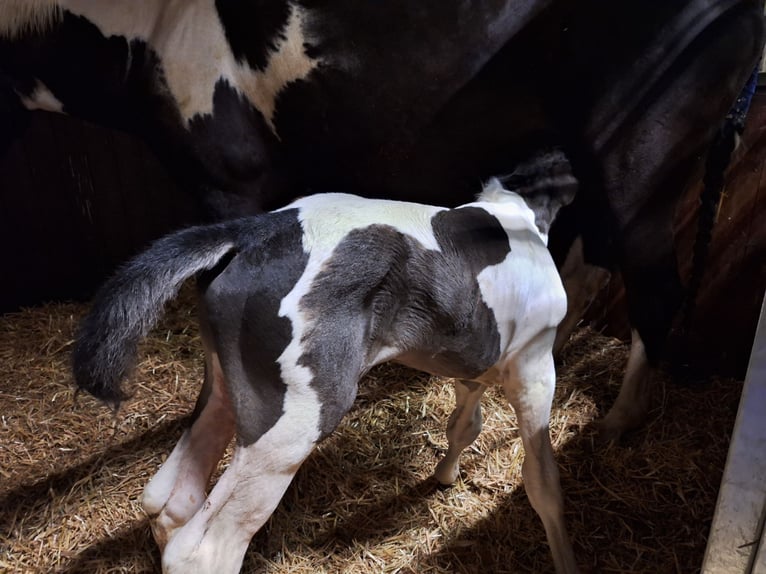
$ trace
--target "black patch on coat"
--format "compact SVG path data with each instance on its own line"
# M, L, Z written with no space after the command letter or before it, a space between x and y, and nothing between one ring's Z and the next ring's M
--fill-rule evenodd
M285 197L285 188L279 183L277 151L280 145L263 116L253 105L225 80L221 79L215 85L212 114L194 116L189 122L188 129L179 122L173 132L173 140L159 146L167 149L164 153L173 155L173 163L185 180L204 192L205 203L215 213L223 217L233 217L243 213L251 214L281 206Z
M426 249L413 238L385 225L375 225L352 231L341 241L301 302L301 309L314 321L302 340L306 350L300 362L314 371L313 383L322 404L321 433L325 437L335 428L355 399L359 378L381 348L394 347L402 351L407 363L441 375L471 379L483 373L498 360L500 339L494 315L481 298L477 275L486 267L503 261L510 250L508 237L496 219L482 209L463 208L439 213L431 221L441 252Z
M302 229L294 209L264 215L254 220L254 229L247 231L247 243L223 269L204 274L200 279L200 290L215 349L218 353L236 415L238 440L244 446L254 443L277 422L284 412L285 384L282 380L278 359L292 339L292 325L290 319L278 316L281 301L292 289L303 273L308 259L302 248Z
M288 2L275 2L271 0L216 0L216 8L228 42L234 55L238 61L246 61L250 67L256 70L264 70L267 66L270 52L276 49L277 44L283 37L281 31L287 23L290 11Z
M117 36L104 37L100 30L89 20L65 11L62 20L43 35L29 34L13 40L0 40L0 67L12 78L18 92L29 96L35 87L35 78L39 78L62 103L66 113L121 128L135 129L135 123L125 116L127 99L145 90L146 85L135 75L156 74L156 56L150 55L143 41L134 41L129 44L125 37Z
M474 168L473 155L487 159L485 151L498 137L515 139L520 122L510 121L508 130L498 129L501 113L513 106L507 97L497 98L498 107L484 99L472 99L459 109L447 109L529 16L527 10L534 12L534 2L522 2L512 8L515 17L509 16L507 1L416 3L403 0L364 2L353 0L316 1L297 0L308 12L305 25L307 39L306 55L321 62L307 80L292 83L279 94L274 122L293 163L302 167L294 170L313 191L342 191L373 197L385 197L452 206L468 203L479 190L477 181L510 168L479 174L467 169ZM496 94L499 86L492 82L483 93ZM497 156L508 158L508 148L503 144ZM525 51L525 62L540 51L535 44L536 51ZM505 68L504 74L516 80L515 72ZM526 133L516 141L527 142ZM459 114L464 121L452 122ZM445 170L456 177L444 177Z

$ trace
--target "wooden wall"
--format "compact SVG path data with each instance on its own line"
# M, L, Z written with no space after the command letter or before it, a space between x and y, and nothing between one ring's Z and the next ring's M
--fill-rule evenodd
M163 233L198 219L198 206L191 196L180 191L144 144L132 137L61 115L36 112L22 137L14 141L0 160L0 245L4 272L0 281L0 313L51 299L86 298L114 266Z

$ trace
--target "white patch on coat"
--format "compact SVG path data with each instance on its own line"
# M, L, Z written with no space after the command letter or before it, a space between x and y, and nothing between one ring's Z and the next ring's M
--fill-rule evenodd
M311 269L309 265L294 287L281 301L278 315L289 319L292 327L292 339L277 360L280 366L281 378L287 387L283 408L285 413L280 422L289 414L292 417L297 417L296 428L308 433L307 439L317 441L320 435L320 420L321 402L312 384L314 377L313 370L299 362L304 353L303 342L307 327L307 321L300 309L299 302L309 289L315 273L311 273ZM263 437L255 443L263 441Z
M547 238L536 226L534 214L518 194L505 190L501 186L489 185L478 197L479 201L471 205L481 207L496 217L509 235L510 251L504 261L484 269L477 277L483 301L494 313L500 336L501 364L545 331L555 328L565 316L567 305L566 294L554 262L545 242Z
M263 115L273 132L278 134L273 122L277 97L284 88L291 83L306 78L319 65L319 61L309 58L305 51L304 23L306 16L305 9L292 4L288 22L276 47L276 51L272 53L265 70L256 72L243 65L237 69L237 86Z
M437 213L447 208L390 200L371 200L352 195L336 193L326 193L300 198L283 209L297 208L301 211L299 217L303 230L303 245L305 252L312 254L310 259L320 255L326 257L350 231L372 225L388 225L420 242L425 249L441 251L433 233L431 219Z
M30 95L26 96L19 94L21 103L29 110L43 110L53 112L63 113L63 104L52 92L48 87L39 80L36 80L35 88Z
M368 356L365 363L365 367L369 368L395 359L401 355L402 350L397 347L391 346L384 346L374 350L372 354Z
M556 327L566 315L566 294L549 252L541 242L510 240L511 251L501 263L485 268L477 277L484 302L494 313L501 339L501 353L508 353L532 340L539 332Z
M216 85L222 80L241 94L261 113L276 135L273 120L277 97L288 84L307 77L321 62L309 58L305 51L305 23L308 17L306 9L291 3L290 15L284 28L277 33L278 41L264 71L252 70L246 61L238 61L231 50L213 0L148 0L141 2L126 0L111 3L107 10L102 3L89 0L61 0L62 7L94 23L105 37L120 36L144 41L158 54L169 91L176 102L181 116L187 124L196 115L209 115L213 113L213 98Z
M474 203L468 205L484 208L498 219L504 229L511 231L528 230L539 236L545 245L547 245L547 235L542 233L535 223L535 214L520 195L512 191L505 189L497 178L491 178L485 185Z
M1 0L0 5L0 37L15 38L27 33L35 34L43 33L60 20L63 12L57 0Z

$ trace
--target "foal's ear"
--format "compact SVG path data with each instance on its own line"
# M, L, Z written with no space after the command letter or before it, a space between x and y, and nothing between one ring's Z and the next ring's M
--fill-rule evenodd
M515 192L522 197L528 206L535 214L535 222L542 233L547 234L553 221L561 208L571 203L574 199L578 189L578 182L573 173L570 162L562 150L558 148L551 148L539 152L526 161L519 164L513 172L498 178L504 187Z
M535 201L535 197L541 195L560 196L561 206L571 203L577 190L578 184L567 156L560 148L550 148L539 151L524 162L519 163L514 170L509 174L497 177L504 187L519 194L526 200ZM544 198L536 202L546 202Z

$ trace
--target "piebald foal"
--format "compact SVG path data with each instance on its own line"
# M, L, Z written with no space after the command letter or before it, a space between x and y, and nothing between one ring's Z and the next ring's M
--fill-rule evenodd
M356 398L358 381L372 366L391 359L438 375L455 378L456 407L448 422L449 451L434 470L437 480L448 485L458 477L458 457L481 430L480 398L488 385L501 385L516 413L526 455L522 471L530 502L543 521L557 573L578 571L563 520L562 494L547 427L556 378L552 353L557 326L566 312L566 295L546 245L545 231L558 207L546 200L528 202L491 179L475 202L453 209L335 194L311 195L269 214L180 231L163 239L122 268L100 291L80 331L74 352L74 371L79 386L115 405L124 398L119 386L135 361L137 343L156 322L164 304L188 277L197 275L206 363L204 389L194 412L194 421L145 490L143 502L162 552L163 571L234 573L240 569L249 541L271 515L296 472L316 444L335 429ZM207 497L206 490L210 476L233 436L237 443L230 465Z

